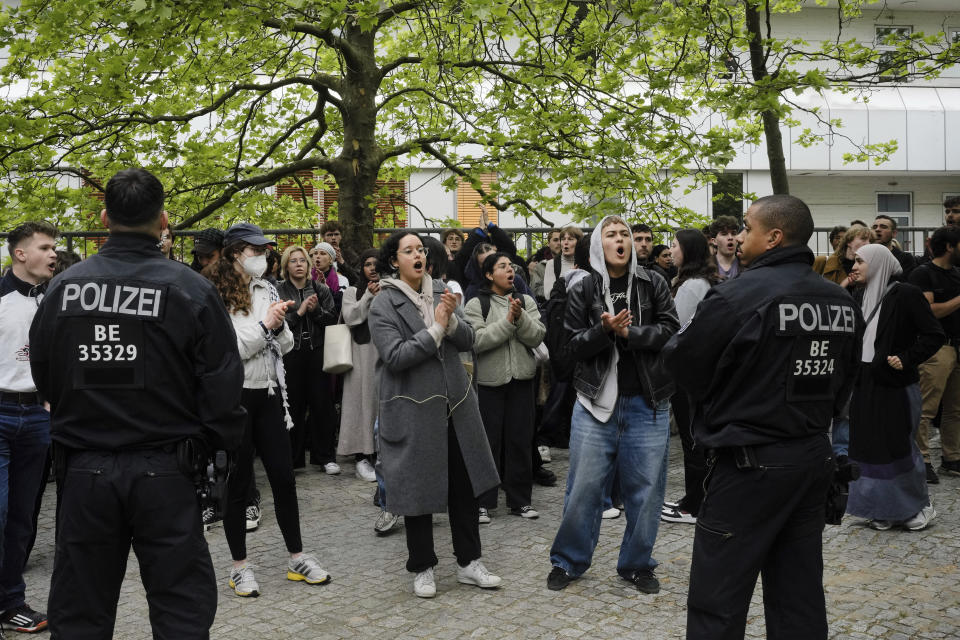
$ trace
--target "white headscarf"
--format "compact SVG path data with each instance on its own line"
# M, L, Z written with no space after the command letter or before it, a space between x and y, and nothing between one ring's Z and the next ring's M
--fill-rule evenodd
M867 265L867 282L861 307L864 318L868 317L876 307L882 306L881 300L892 276L902 274L902 267L889 249L881 244L867 244L858 249L856 253ZM863 338L862 361L869 363L873 361L875 354L875 344L880 313L879 307L865 330Z

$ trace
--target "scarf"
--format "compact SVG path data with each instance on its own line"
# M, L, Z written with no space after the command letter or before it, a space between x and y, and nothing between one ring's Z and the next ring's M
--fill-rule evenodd
M902 273L902 267L889 249L879 244L869 244L858 249L856 253L868 265L866 286L861 307L864 318L868 317L876 307L876 311L865 330L863 338L862 361L868 363L872 363L875 356L875 345L883 295L892 277Z
M273 360L281 393L285 424L288 431L292 429L294 425L289 409L287 387L285 379L285 370L281 351L280 347L273 334L269 332L266 339L266 348ZM262 280L267 289L271 303L280 301L280 297L276 288L266 280ZM268 390L268 395L274 395L274 391L271 386Z
M396 288L405 294L413 303L419 312L428 330L435 323L433 289L432 280L430 276L425 273L421 282L420 291L415 291L412 287L397 276L386 278L381 280L381 287Z

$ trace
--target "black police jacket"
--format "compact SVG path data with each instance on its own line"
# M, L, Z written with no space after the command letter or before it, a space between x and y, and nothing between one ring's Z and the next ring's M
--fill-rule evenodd
M213 447L232 449L239 445L245 420L240 398L243 382L243 369L232 324L214 285L184 264L166 259L156 247L156 238L137 233L112 233L100 252L53 279L31 325L31 370L39 391L51 403L51 434L54 441L69 448L91 450L122 450L151 448L197 436L205 437Z
M766 252L736 279L726 281L709 290L693 318L664 348L664 363L679 385L702 405L695 435L698 443L709 448L762 444L827 432L832 418L848 399L860 360L863 320L858 306L844 289L823 279L811 269L814 257L806 246L790 246Z
M293 301L294 305L289 308L286 313L286 320L294 336L294 351L303 348L322 351L324 343L325 326L337 323L337 311L332 293L326 284L308 279L303 298L316 294L318 298L318 303L312 312L308 312L301 316L297 311L303 302L299 291L294 284L289 281L283 281L278 284L277 290L281 300ZM308 344L304 345L303 334L309 335Z
M663 277L642 267L636 267L629 308L633 311L633 322L627 339L627 348L638 352L640 365L638 373L651 403L656 404L670 397L674 391L674 383L662 364L660 356L661 349L679 328L679 321L669 289ZM605 311L602 279L598 274L592 273L577 282L568 292L564 326L571 336L571 350L576 363L573 382L575 390L592 400L599 395L616 344L614 336L602 328L601 316Z

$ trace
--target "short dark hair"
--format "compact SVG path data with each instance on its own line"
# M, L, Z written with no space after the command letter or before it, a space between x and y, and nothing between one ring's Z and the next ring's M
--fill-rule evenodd
M129 227L139 227L151 222L162 214L164 203L164 190L161 182L150 171L137 167L131 167L120 171L110 178L106 186L104 199L107 216L112 222Z
M897 230L897 224L896 220L888 215L882 213L877 215L876 215L875 219L884 219L888 220L891 224L891 228L894 232Z
M721 233L726 232L738 233L740 231L741 225L739 220L733 216L727 215L716 217L709 227L709 237L714 238Z
M755 214L767 229L779 229L783 232L784 246L806 244L813 234L814 226L812 215L808 206L801 199L785 194L779 194L758 198L751 207L755 207Z
M512 257L508 254L504 252L497 252L486 257L481 266L481 275L485 282L486 280L486 276L493 273L495 264L502 258L506 258L512 263Z
M389 275L394 273L395 269L391 262L397 255L400 240L407 235L411 235L416 236L419 240L419 235L412 231L406 230L401 230L393 233L385 240L381 246L380 253L378 260L378 269L382 275Z
M868 226L864 221L857 219L855 219L850 222L850 226L861 226L866 227Z
M643 232L653 234L652 229L647 224L643 223L636 223L630 226L631 235Z
M827 239L831 241L838 236L842 238L843 234L847 231L847 227L842 225L835 225L830 231Z
M464 232L462 229L454 228L447 228L442 231L440 235L440 242L445 245L448 237L454 234L458 234L463 240Z
M8 238L8 249L11 254L23 242L36 234L44 234L56 240L59 236L59 232L55 226L45 221L28 221L18 226L9 233Z
M952 196L945 199L943 203L943 207L946 208L960 207L960 196Z
M339 231L339 232L343 233L343 226L339 221L335 220L326 220L320 228L319 232L321 236L322 236L329 232Z
M657 244L652 248L651 253L651 261L655 261L665 250L669 250L668 246L664 244Z
M953 225L946 225L936 229L930 238L930 248L933 255L936 259L942 256L948 251L948 245L953 245L955 248L960 242L960 227Z

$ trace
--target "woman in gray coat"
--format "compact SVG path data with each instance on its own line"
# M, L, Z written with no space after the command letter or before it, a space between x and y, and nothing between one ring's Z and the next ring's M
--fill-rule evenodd
M486 588L498 587L502 579L489 573L480 561L481 551L477 513L479 495L498 485L499 481L479 411L475 390L458 354L473 348L474 332L457 307L457 298L426 273L426 251L418 235L403 230L392 235L382 246L378 264L385 277L381 281L381 291L372 302L369 318L370 333L380 358L378 462L386 488L387 511L404 516L408 551L407 570L415 573L414 592L418 597L433 597L436 592L433 568L437 563L432 536L432 514L448 510L459 582Z

